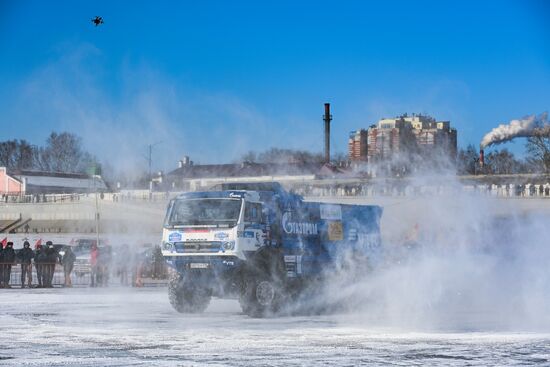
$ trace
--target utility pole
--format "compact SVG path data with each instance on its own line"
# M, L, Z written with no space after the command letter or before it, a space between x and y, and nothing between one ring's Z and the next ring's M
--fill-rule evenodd
M150 181L152 178L152 144L149 144L148 147L148 177Z
M99 222L100 218L99 209L98 194L98 190L96 182L97 176L95 171L93 177L95 196L95 214L96 234L96 246L99 247Z
M148 180L151 181L152 177L152 151L153 147L163 142L161 141L159 141L148 145L148 154L146 158L148 162Z

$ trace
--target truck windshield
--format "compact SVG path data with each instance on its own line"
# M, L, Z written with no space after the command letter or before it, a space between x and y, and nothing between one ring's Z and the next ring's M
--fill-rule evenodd
M187 199L175 201L171 211L167 225L171 226L184 225L214 225L235 226L238 220L242 204L240 199L215 199L206 198L202 199Z

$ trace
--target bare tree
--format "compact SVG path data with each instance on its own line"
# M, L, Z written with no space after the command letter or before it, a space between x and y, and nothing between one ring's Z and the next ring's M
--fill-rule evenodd
M550 173L550 125L542 128L537 129L532 137L529 137L526 144L527 154L527 162L534 167L537 171L541 171L545 173Z
M249 151L241 157L241 160L244 162L256 162L257 160L257 156L256 152L252 151Z
M459 174L468 174L472 175L476 173L476 168L478 164L479 160L478 154L476 149L474 145L469 144L466 149L460 149L457 156L457 170Z
M9 169L29 169L33 167L34 163L33 150L34 149L26 140L7 140L9 141L0 142L0 165L8 168Z
M84 173L95 161L93 156L82 149L82 139L74 134L66 132L58 133L52 132L46 142L46 146L40 149L38 154L37 165L39 169L54 172L75 172Z
M8 168L9 169L13 169L15 165L15 159L17 148L17 140L8 140L10 141L0 142L0 164Z
M512 153L505 148L504 149L495 151L488 154L485 160L486 168L489 173L498 174L508 174L519 173L522 169L522 163L516 159L513 153Z
M16 168L21 169L32 169L34 166L34 151L36 148L28 143L27 141L23 140L19 140L18 149L16 160Z
M81 138L74 134L66 132L59 133L52 132L48 138L44 147L40 147L31 145L25 140L11 140L0 142L0 166L6 167L10 170L19 169L34 169L53 172L68 172L85 173L89 167L95 164L96 158L81 148Z

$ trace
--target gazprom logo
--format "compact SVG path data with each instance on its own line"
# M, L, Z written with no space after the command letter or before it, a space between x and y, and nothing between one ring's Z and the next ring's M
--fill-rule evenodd
M291 221L291 212L284 212L282 219L282 226L285 232L289 234L304 235L314 235L318 234L317 224L309 222L295 222Z

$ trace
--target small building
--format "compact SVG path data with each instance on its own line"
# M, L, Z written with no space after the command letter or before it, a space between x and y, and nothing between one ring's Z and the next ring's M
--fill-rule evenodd
M341 177L350 174L341 168L322 163L262 163L246 162L231 164L210 164L204 165L194 164L188 158L178 162L178 168L164 175L153 178L153 189L162 191L183 190L194 190L226 182L244 182L276 181L289 184L300 182L308 182L325 177Z
M22 170L9 171L4 167L0 167L0 194L14 196L38 194L56 194L83 193L107 190L107 186L100 176L91 176L86 174L49 172Z
M6 167L0 167L0 194L7 195L20 195L22 190L22 182L15 177L9 175L7 171Z

